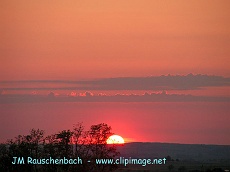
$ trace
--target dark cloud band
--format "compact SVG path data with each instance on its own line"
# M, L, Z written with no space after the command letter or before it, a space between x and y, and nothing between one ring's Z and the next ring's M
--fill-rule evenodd
M52 80L42 80L20 81L4 81L0 82L2 84L1 89L4 90L103 90L107 91L112 90L150 90L154 91L161 90L196 90L201 89L204 87L213 87L230 86L230 78L226 78L221 76L200 75L187 74L189 75L175 75L143 77L129 77L107 78L99 79L95 80L79 81ZM37 87L38 83L43 84L43 87ZM10 87L4 87L4 83L12 86ZM22 87L13 86L21 83ZM52 86L47 87L46 84L52 84ZM61 86L56 86L57 84L61 84ZM30 83L30 87L27 85Z

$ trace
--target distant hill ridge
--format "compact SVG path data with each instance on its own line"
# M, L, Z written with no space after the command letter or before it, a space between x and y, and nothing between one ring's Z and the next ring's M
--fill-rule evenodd
M120 150L121 156L127 157L138 158L161 158L169 156L174 160L178 159L184 161L188 160L189 161L193 161L214 162L218 162L222 161L226 162L226 161L230 163L230 145L215 145L193 144L189 144L167 143L145 142L130 142L132 143L127 143L123 146L117 148L119 152Z

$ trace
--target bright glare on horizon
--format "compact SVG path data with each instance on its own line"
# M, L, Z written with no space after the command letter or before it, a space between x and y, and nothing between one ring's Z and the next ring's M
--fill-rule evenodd
M124 144L125 143L123 138L121 136L117 135L114 135L110 136L107 140L107 144Z

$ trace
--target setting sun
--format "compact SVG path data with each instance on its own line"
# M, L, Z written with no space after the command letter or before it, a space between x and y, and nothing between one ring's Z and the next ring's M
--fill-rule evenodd
M121 136L117 135L114 135L110 136L107 140L107 144L124 144L125 143L123 138Z

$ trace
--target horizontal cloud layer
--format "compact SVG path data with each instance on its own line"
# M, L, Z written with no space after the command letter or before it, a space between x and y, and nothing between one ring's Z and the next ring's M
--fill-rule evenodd
M221 76L199 75L188 74L184 76L182 75L175 75L142 77L128 77L106 78L94 80L80 81L51 80L47 80L13 81L1 81L1 89L4 90L150 90L154 91L161 90L195 90L200 89L204 87L209 87L230 86L230 78L226 78ZM38 87L38 84L43 84L43 85ZM22 85L18 88L17 85ZM8 86L3 87L7 84Z
M78 95L74 94L66 95L67 96L60 95L54 94L56 93L51 92L47 95L14 95L6 94L0 95L0 102L1 104L12 103L25 103L46 102L198 102L205 102L230 102L230 97L198 96L189 95L181 94L168 94L164 91L161 91L163 92L157 94L155 93L146 93L142 95L136 95L132 94L128 95L122 95L118 94L110 96L109 95L97 94L99 95L94 95L90 92L86 92Z

